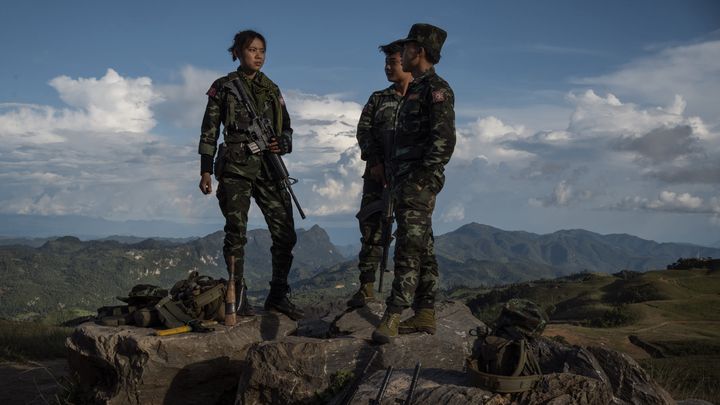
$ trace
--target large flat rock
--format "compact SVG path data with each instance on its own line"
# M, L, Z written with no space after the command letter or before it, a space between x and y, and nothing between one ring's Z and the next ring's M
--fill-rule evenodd
M284 315L268 312L264 312L252 318L239 318L239 324L229 328L218 324L215 331L207 333L188 333L163 337L154 336L155 330L130 326L110 327L87 323L78 327L67 341L69 367L78 378L78 388L87 403L111 404L167 404L171 403L200 404L233 403L238 382L244 369L244 361L249 347L254 343L281 338L289 335L295 331L297 324Z
M598 380L568 373L554 373L543 376L534 390L519 394L497 394L468 384L466 373L432 368L421 370L418 380L413 402L417 404L444 404L513 405L547 404L558 405L574 404L581 405L611 404L612 393L609 387ZM396 404L406 399L411 385L413 369L400 369L393 371L384 394L381 404ZM366 405L377 397L385 372L381 370L374 373L360 385L350 404L357 405ZM332 402L340 404L341 394Z
M335 320L331 329L336 337L324 339L293 336L275 341L256 344L248 351L247 362L248 372L244 374L238 388L237 404L270 404L274 403L307 404L318 403L319 398L333 383L338 373L352 372L356 376L366 364L374 351L378 354L369 371L381 370L390 365L397 368L412 368L418 360L427 367L447 370L462 371L466 357L471 353L472 345L475 338L469 335L469 330L484 325L471 314L467 306L461 303L446 302L438 305L438 332L435 336L422 333L399 336L391 344L377 345L369 339L375 323L379 322L383 309L380 305L344 313Z

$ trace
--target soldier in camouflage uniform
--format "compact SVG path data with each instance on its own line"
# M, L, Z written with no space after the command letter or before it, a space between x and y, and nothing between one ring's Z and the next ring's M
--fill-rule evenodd
M401 63L402 46L398 41L378 47L385 55L385 73L388 81L393 83L390 87L372 93L362 112L357 129L357 137L362 159L366 162L360 211L358 215L362 246L359 254L360 288L346 304L352 308L361 307L375 299L374 292L375 273L379 266L382 256L382 193L387 184L385 169L385 162L390 152L386 147L394 133L397 108L412 78L412 74L403 71Z
M304 314L288 298L289 288L287 280L293 257L292 250L296 242L296 236L289 193L271 176L263 154L268 153L286 154L292 151L292 131L289 116L279 89L267 76L260 72L265 60L266 41L261 34L250 30L237 33L232 46L228 49L234 60L240 59L240 66L236 71L216 80L207 92L208 102L202 124L199 151L201 158L201 174L200 189L205 195L212 192L213 159L216 153L221 123L226 147L223 158L225 163L221 173L215 173L219 181L217 196L221 210L226 220L223 253L229 270L231 257L235 257L235 266L238 282L243 286L244 247L247 241L246 235L250 197L254 198L265 218L272 238L272 275L270 292L265 303L265 309L279 311L294 319L300 319ZM251 97L257 111L271 122L278 137L271 142L269 151L253 154L248 147L249 113L241 102L239 89L234 86L243 86L246 93ZM252 313L250 305L245 305L238 310L242 316Z
M437 195L444 185L444 167L449 161L454 149L456 140L454 119L454 94L448 83L435 73L434 65L439 62L441 48L447 35L443 29L427 24L415 24L411 28L407 38L402 40L404 47L402 60L403 70L411 72L414 79L410 84L398 108L396 128L389 168L394 180L393 189L397 222L397 239L394 258L395 272L391 294L387 301L387 309L379 325L372 334L373 340L379 343L387 343L399 333L409 333L421 331L435 333L435 320L434 301L439 279L438 268L433 249L433 235L431 221ZM400 323L400 313L412 305L415 313L410 319Z

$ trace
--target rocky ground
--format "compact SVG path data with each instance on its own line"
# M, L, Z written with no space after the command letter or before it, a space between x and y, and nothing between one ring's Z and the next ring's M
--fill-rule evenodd
M629 356L599 347L571 346L541 337L536 344L544 374L534 390L519 394L498 394L470 385L464 371L466 357L470 355L475 338L468 332L482 325L463 303L445 302L438 306L438 332L434 335L418 334L401 336L389 345L375 345L368 339L383 310L382 304L374 304L358 310L327 315L321 319L296 323L281 315L265 312L253 318L244 318L240 325L230 328L219 326L215 332L203 334L194 333L165 337L154 336L151 329L124 327L114 328L88 324L80 325L68 341L70 367L78 376L78 389L89 403L118 404L218 403L223 404L312 404L323 403L338 404L349 397L349 384L367 365L370 358L377 353L366 374L359 382L351 403L364 405L374 398L388 366L395 367L382 404L395 404L406 396L415 364L420 362L422 366L414 403L473 404L600 404L667 404L676 403Z

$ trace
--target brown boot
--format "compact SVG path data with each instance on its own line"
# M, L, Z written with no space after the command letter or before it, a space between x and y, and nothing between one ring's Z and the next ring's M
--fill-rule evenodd
M347 302L347 306L350 308L360 308L364 306L369 302L375 301L374 288L374 283L362 283L358 291Z
M391 339L398 336L398 327L400 319L400 313L393 313L386 310L380 323L372 334L372 340L378 343L383 344L389 343Z
M421 308L416 310L412 317L404 321L400 322L398 329L399 334L407 334L411 333L424 332L432 335L436 333L436 325L435 310L430 308Z

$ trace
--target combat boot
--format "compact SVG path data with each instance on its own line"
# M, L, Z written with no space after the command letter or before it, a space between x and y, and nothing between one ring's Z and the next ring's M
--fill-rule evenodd
M360 308L366 305L367 303L376 301L374 293L374 283L362 283L358 291L347 302L347 306L350 308Z
M251 317L256 315L254 308L247 300L247 287L245 284L244 279L240 280L236 280L236 291L241 291L238 298L239 302L236 302L237 314L238 316Z
M436 333L436 325L435 310L431 308L421 308L416 310L412 317L404 321L400 322L398 330L399 334L407 334L419 332L424 332L433 335Z
M393 313L386 310L380 323L372 334L372 340L377 343L384 344L388 343L392 340L390 339L398 336L398 327L401 313Z
M276 285L271 283L271 288L267 298L264 304L264 310L276 311L284 314L296 321L304 317L304 313L301 309L291 302L288 296L290 289L288 285Z

